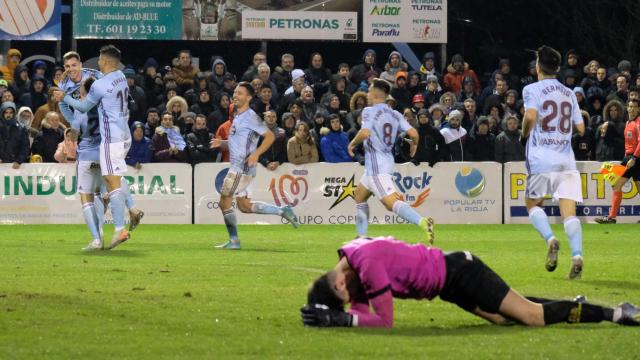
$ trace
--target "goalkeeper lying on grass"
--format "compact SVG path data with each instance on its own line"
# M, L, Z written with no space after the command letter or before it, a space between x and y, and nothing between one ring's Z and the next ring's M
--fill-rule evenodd
M389 327L393 326L393 298L432 299L437 296L485 319L496 324L506 324L512 321L531 326L542 326L562 322L576 323L609 321L624 325L640 325L640 309L629 303L622 304L615 308L609 308L577 301L549 300L522 296L512 289L494 272L479 259L468 252L456 252L445 254L438 248L429 248L422 244L411 245L389 237L385 238L362 238L351 241L338 250L340 260L334 269L323 275L314 282L308 294L308 304L300 310L304 326L330 327L334 326ZM348 313L343 310L346 303L352 304Z

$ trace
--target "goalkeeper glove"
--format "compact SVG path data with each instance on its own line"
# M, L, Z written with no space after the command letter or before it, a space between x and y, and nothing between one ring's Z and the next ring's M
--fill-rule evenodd
M318 304L308 304L300 309L302 319L304 326L329 327L353 327L353 316L350 314L340 310L330 309L326 305Z

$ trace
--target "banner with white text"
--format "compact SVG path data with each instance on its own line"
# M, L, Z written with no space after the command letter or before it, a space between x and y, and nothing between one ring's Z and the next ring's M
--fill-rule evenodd
M610 184L604 181L604 177L599 170L601 166L601 162L586 162L578 161L577 168L581 175L581 185L584 202L577 205L577 215L583 222L592 222L595 218L607 215L611 204L612 192ZM527 173L524 162L513 162L504 164L504 224L513 224L529 223L528 213L525 204L525 194ZM633 182L629 181L623 189L623 199L617 219L618 223L634 223L640 220L640 198L638 190ZM561 223L560 211L557 203L554 203L549 199L544 201L543 207L552 223Z
M363 0L363 41L368 42L396 42L419 43L447 43L447 0Z
M502 222L502 182L501 164L489 162L485 163L439 163L433 168L424 165L402 164L397 166L392 178L397 190L411 206L424 216L431 216L439 224L498 224ZM301 224L355 224L355 214L354 191L363 173L363 167L354 163L332 164L318 163L299 166L284 164L272 172L260 165L252 185L252 199L273 203L279 206L288 205L293 207ZM194 224L224 224L219 204L220 190L228 169L228 164L209 163L196 165L194 173ZM370 212L370 223L375 224L397 224L406 223L403 219L385 209L376 198L372 196L369 200ZM287 222L276 216L237 213L239 223L268 224L279 224Z
M304 40L308 39L317 40L357 40L358 19L357 12L313 11L245 11L243 14L242 39L283 39Z
M80 200L77 190L76 164L44 164L22 164L19 169L13 169L10 164L0 164L0 224L84 224ZM192 170L190 164L144 164L140 170L130 167L124 177L129 184L129 188L137 208L145 211L143 223L156 224L192 224ZM111 218L109 214L106 218L109 222Z

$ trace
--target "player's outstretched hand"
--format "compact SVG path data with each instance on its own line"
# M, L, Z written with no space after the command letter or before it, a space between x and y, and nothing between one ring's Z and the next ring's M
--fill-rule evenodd
M247 157L246 161L247 165L251 167L257 165L258 161L258 156L255 152L253 153Z
M353 316L343 311L328 308L326 305L318 304L308 304L300 309L302 319L304 326L327 327L351 327L353 324Z
M216 149L221 147L222 145L222 140L218 138L213 138L210 142L210 146L212 149Z

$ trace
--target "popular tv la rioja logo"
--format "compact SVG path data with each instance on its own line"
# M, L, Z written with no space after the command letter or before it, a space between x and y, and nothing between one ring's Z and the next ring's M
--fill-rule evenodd
M457 173L455 177L455 183L456 187L460 194L468 198L474 198L480 195L484 191L486 184L485 177L478 169L467 166L463 166Z

